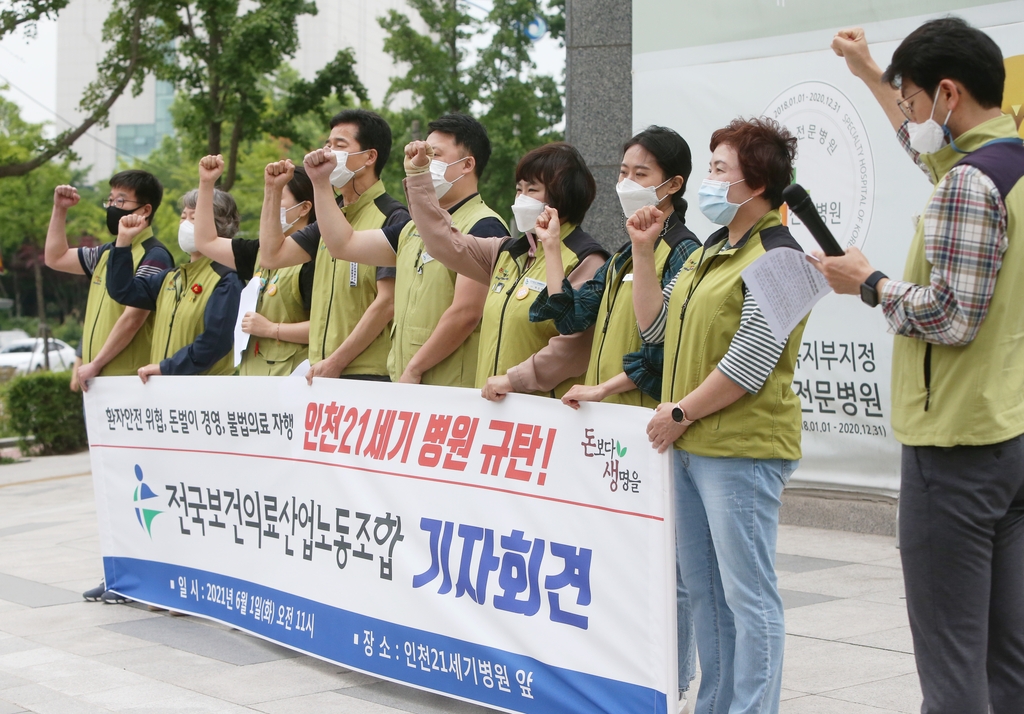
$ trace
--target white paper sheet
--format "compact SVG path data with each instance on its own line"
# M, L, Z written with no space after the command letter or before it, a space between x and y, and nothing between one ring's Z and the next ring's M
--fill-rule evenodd
M744 270L740 275L763 313L776 341L783 344L792 330L810 311L819 300L831 291L824 277L808 262L805 254L794 249L781 248L768 251Z
M294 377L305 379L311 365L308 359L301 362L289 376Z
M241 327L242 319L247 312L255 311L260 287L260 277L253 277L240 294L239 306L234 333L234 366L238 366L248 343L250 335L242 331Z

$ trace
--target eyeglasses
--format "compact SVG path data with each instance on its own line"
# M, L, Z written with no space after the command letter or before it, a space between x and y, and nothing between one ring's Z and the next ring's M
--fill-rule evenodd
M112 200L110 199L105 200L102 205L105 208L109 208L110 206L114 206L120 209L124 208L125 203L133 203L137 205L141 205L138 201L134 201L120 197Z
M908 97L902 99L897 102L899 108L908 121L913 122L913 118L911 115L914 106L908 102L919 94L925 90L920 88L919 90Z

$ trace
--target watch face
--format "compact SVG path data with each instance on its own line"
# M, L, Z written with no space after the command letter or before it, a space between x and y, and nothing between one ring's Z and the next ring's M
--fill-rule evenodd
M685 415L682 409L677 406L672 410L672 417L676 422L680 423L685 419Z
M860 293L862 301L870 307L875 307L878 303L878 296L876 287L871 286L864 282L860 287Z

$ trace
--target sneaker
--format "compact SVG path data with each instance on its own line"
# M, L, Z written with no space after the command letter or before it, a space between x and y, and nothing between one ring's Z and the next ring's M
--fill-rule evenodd
M690 708L686 692L680 692L679 696L678 705L678 714L690 714Z
M105 582L101 581L101 583L96 587L88 590L82 593L83 598L87 601L94 602L99 602L106 591Z
M101 599L105 604L125 604L133 601L113 591L108 590L102 594Z

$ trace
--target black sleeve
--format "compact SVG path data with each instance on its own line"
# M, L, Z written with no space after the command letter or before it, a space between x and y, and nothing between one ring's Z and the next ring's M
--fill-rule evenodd
M315 259L302 264L299 274L299 286L304 308L307 313L311 310L312 297L315 271Z
M247 284L253 276L257 259L257 255L259 250L259 241L239 238L232 238L231 245L237 274L243 284Z
M106 287L109 294L118 303L151 311L155 310L157 300L166 272L155 275L134 275L132 249L128 247L120 248L114 247L108 260Z
M388 215L382 227L397 226L399 231L412 219L407 209L403 206L398 208Z
M396 254L400 236L406 224L396 225L386 225L381 229L392 248L396 252Z
M299 230L291 235L292 240L302 248L310 255L311 259L315 260L317 256L321 235L317 222L314 222Z
M504 237L510 235L509 230L498 218L492 217L487 217L474 224L467 233L476 237Z
M376 280L389 279L393 279L397 276L396 267L390 266L392 267L376 267Z

